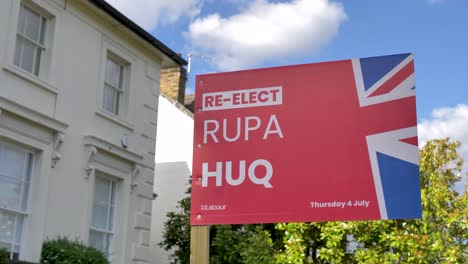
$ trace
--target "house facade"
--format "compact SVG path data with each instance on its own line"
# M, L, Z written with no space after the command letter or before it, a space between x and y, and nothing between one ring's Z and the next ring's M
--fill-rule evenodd
M80 240L103 251L113 263L148 263L150 259L150 234L153 188L157 114L161 69L186 65L186 61L102 0L1 0L0 5L0 245L10 251L11 258L39 262L43 240L65 237Z

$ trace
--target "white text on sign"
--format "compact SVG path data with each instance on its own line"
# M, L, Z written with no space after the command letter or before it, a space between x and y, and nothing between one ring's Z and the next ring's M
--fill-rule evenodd
M204 93L202 103L202 111L209 111L229 109L254 107L277 105L282 104L282 86L278 86L274 87L261 88L238 90L222 92Z
M258 159L249 164L247 172L249 178L251 182L258 185L262 185L266 188L272 188L270 181L273 175L273 168L270 162L266 160L262 159ZM246 173L246 161L242 159L239 163L239 174L237 178L238 179L234 179L232 173L232 162L227 160L224 164L225 178L227 183L232 186L237 186L243 183L245 179ZM208 187L208 178L213 176L216 180L216 186L218 187L222 186L223 178L223 162L216 162L216 169L213 171L209 171L209 167L208 163L202 163L202 187ZM265 171L265 175L261 176L256 174L256 167L264 167Z
M228 120L227 118L219 119L205 119L203 123L203 145L224 142L234 143L238 141L249 141L268 140L272 137L281 139L285 139L277 115L271 114L267 121L265 117L263 119L258 116L241 116ZM239 186L248 178L250 182L268 189L273 187L270 181L273 177L274 171L272 164L267 159L257 159L247 165L246 160L241 160L234 164L238 166L238 170L239 175L233 176L233 167L233 162L228 160L224 162L220 161L213 164L203 163L201 179L202 183L202 187L208 187L210 179L215 180L215 187L221 187L224 181L227 185L234 186ZM233 91L206 93L202 94L202 111L210 111L228 109L278 105L282 104L282 86L240 90ZM252 134L256 130L264 131L260 135L257 133ZM255 170L259 167L260 171Z
M218 143L220 142L219 138L223 139L227 142L234 142L238 140L242 140L249 141L249 133L257 130L262 128L264 132L262 139L266 141L270 135L277 134L279 138L284 138L284 136L277 118L276 115L271 115L267 124L262 127L262 122L260 118L256 116L249 116L244 118L238 117L234 126L231 123L229 126L231 135L233 130L232 127L236 128L234 136L228 136L228 123L227 119L223 119L223 122L221 122L221 131L220 128L220 122L217 120L204 120L204 130L203 143L206 144L210 142L208 140L210 136L212 143ZM243 134L243 137L240 135Z

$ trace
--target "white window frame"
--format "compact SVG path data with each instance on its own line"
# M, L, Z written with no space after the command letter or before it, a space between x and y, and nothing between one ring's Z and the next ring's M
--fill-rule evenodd
M29 73L39 77L42 63L43 65L46 49L46 40L48 32L47 27L50 22L48 17L44 15L39 11L35 9L28 5L21 3L19 12L18 16L18 20L16 32L16 36L14 56L14 65ZM39 16L39 23L38 40L34 40L25 35L20 27L22 24L25 30L27 22L26 24L25 9ZM34 50L32 58L32 67L31 71L27 70L23 64L22 66L25 43L28 43L34 46ZM20 45L20 55L17 54ZM22 19L25 19L24 24L22 20Z
M39 120L34 112L28 112L27 109L19 105L12 104L0 98L0 104L2 109L0 117L0 141L23 149L33 154L33 163L28 196L28 207L26 211L27 215L23 223L23 229L19 257L23 261L38 262L40 258L42 244L46 230L47 217L49 196L50 178L53 169L51 168L52 162L51 158L54 150L53 144L50 140L57 133L64 133L67 125L52 119L43 119L40 123L23 121L23 119L14 117L17 115L29 120ZM16 7L11 9L18 10L20 3L18 0ZM23 130L17 130L20 126ZM9 33L16 33L12 31Z
M0 49L0 68L7 73L28 82L37 88L42 89L54 94L58 94L58 88L54 85L55 77L52 80L50 74L54 67L54 40L57 21L61 20L63 11L54 1L34 0L16 0L11 2L10 8L8 11L8 27L6 32L1 32L6 34L6 43L7 47L4 49ZM17 44L19 19L20 21L21 6L25 6L39 14L47 19L45 30L46 30L43 46L47 49L41 53L40 68L37 75L20 67L15 64L15 57Z
M22 254L22 252L24 245L23 241L25 236L26 230L26 222L29 215L29 211L30 201L32 195L31 188L32 184L32 180L35 169L34 167L36 162L35 155L33 152L26 148L15 145L17 144L8 143L4 141L0 141L0 145L8 146L8 147L17 149L23 152L26 156L24 167L23 166L25 180L20 181L16 178L6 175L1 175L0 173L0 178L2 178L20 182L21 183L20 200L17 209L8 208L1 204L0 205L0 212L16 216L15 217L13 239L12 241L0 241L5 244L10 243L11 245L9 249L7 249L10 253L10 259L19 259ZM22 217L21 230L21 235L19 243L15 243L18 221L18 217ZM25 210L21 210L22 203L24 198L26 198L26 205L24 209ZM14 247L18 246L18 252L15 252ZM27 190L25 190L25 185L27 185Z
M128 63L124 63L120 60L115 58L115 56L109 55L106 58L106 73L104 79L104 84L102 100L102 108L106 111L112 114L117 116L121 115L122 105L121 100L123 100L125 95L125 87L126 75L125 77L127 71ZM107 78L107 68L108 60L116 64L119 68L119 80L116 88ZM106 109L105 104L106 94L105 89L107 88L112 89L114 93L114 101L112 106L112 110Z
M134 65L137 65L138 57L122 44L106 36L103 36L100 62L101 66L100 78L96 84L101 89L97 89L96 102L97 109L95 113L98 117L111 122L120 126L127 130L132 131L135 129L132 121L132 114L135 107L135 102L132 101L134 94L132 87L134 83L133 79L138 74L135 70ZM106 81L107 58L109 58L124 66L123 74L123 78L120 97L118 115L116 115L103 107Z
M102 252L107 256L110 261L112 260L113 250L113 241L115 237L117 223L116 222L117 210L119 185L119 181L111 178L100 172L96 172L94 182L93 193L93 197L91 211L91 219L93 219L94 215L94 205L104 205L108 207L107 218L107 229L97 228L99 227L94 227L91 220L89 232L90 233L93 232L102 234L106 236L109 236L107 246L106 252ZM102 203L96 204L94 198L96 194L96 179L99 178L109 182L111 187L107 203ZM91 235L89 234L89 243L91 246Z

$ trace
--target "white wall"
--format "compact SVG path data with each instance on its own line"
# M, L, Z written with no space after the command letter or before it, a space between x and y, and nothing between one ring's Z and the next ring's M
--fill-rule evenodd
M157 151L155 161L157 163L171 162L178 161L186 161L191 172L192 168L193 142L193 129L194 127L192 114L186 109L181 110L181 106L163 96L159 96L158 117L158 122L156 148Z
M43 240L63 236L88 241L92 209L92 199L94 184L94 170L104 172L119 181L119 194L116 217L117 223L113 244L113 263L146 263L149 259L149 248L154 169L158 96L161 61L168 59L159 52L87 1L41 0L24 0L24 2L46 11L49 15L45 56L39 78L14 66L13 60L19 11L21 0L0 0L0 140L22 145L32 150L36 156L34 173L32 177L30 210L24 230L21 259L38 262ZM107 114L101 109L102 92L104 81L105 59L109 50L129 63L127 114L118 117ZM64 142L56 148L55 142L57 135L64 135ZM54 152L62 157L52 169L52 159ZM128 136L128 149L122 148L121 138ZM96 155L90 155L94 150L98 151Z
M169 257L172 252L165 251L158 246L162 239L162 233L167 212L176 211L178 201L185 197L192 169L193 127L193 117L178 106L163 96L159 97L157 138L156 145L156 163L155 172L154 191L158 196L153 202L153 209L151 231L151 263L156 264L165 264L169 263Z

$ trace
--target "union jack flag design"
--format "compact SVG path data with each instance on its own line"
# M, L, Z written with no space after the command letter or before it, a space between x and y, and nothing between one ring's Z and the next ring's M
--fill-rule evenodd
M366 136L374 181L379 207L380 214L382 219L397 219L421 217L418 149L417 126L404 128ZM397 55L357 59L352 60L356 85L360 106L362 107L415 96L414 60L412 54L399 54Z
M414 59L411 53L385 56L211 74L197 76L194 124L194 142L191 223L195 225L356 220L421 218L416 105L414 70Z

